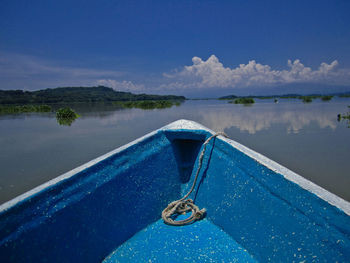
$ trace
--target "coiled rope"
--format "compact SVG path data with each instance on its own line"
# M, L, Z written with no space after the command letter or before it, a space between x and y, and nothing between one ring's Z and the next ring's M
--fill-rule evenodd
M193 202L193 200L188 198L194 189L198 178L199 173L201 169L204 156L207 144L214 138L221 135L227 138L228 136L222 132L218 132L207 139L203 144L203 148L199 157L199 163L193 183L191 188L185 196L178 200L169 203L167 207L162 211L162 218L166 224L177 226L185 225L191 223L196 220L198 220L202 218L206 212L206 208L200 209ZM172 216L176 214L184 214L189 211L191 211L191 216L183 220L179 220L177 221L172 219Z

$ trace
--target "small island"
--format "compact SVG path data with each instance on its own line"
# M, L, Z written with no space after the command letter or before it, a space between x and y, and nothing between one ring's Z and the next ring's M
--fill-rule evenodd
M240 104L248 105L250 104L254 104L255 102L253 98L247 97L241 97L243 98L238 98L233 101L229 101L229 103Z
M313 97L311 96L302 96L299 98L303 101L301 102L307 103L311 103L313 99Z

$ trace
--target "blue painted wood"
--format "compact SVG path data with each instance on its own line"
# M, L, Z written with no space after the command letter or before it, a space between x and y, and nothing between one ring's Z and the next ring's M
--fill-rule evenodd
M198 156L202 142L211 135L207 130L161 130L126 148L111 155L63 180L51 184L0 212L0 262L100 262L106 258L112 262L124 262L125 256L147 261L153 258L164 261L167 255L175 255L178 262L192 262L195 256L203 261L222 259L228 261L241 260L297 262L336 262L348 262L350 258L350 219L346 213L258 162L228 143L217 138L209 143L205 156L198 189L191 195L197 205L207 209L207 219L189 226L179 227L166 226L159 220L161 212L169 202L180 198L191 186ZM204 248L201 254L181 245L180 241ZM169 242L164 247L160 245L165 242ZM149 243L141 242L148 238ZM194 240L198 235L199 243ZM130 249L136 253L130 254Z
M256 260L240 245L229 235L206 218L193 224L180 227L165 225L161 219L143 229L130 239L119 247L102 262L104 263L140 262L165 263L200 262L256 262Z

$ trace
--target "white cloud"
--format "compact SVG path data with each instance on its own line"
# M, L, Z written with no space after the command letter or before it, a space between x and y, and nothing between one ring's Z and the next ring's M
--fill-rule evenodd
M233 88L256 87L276 86L281 84L302 83L320 83L325 84L350 85L350 70L346 69L337 69L338 61L336 60L329 64L322 62L318 69L313 70L309 67L304 66L298 59L294 61L288 60L288 69L284 70L273 70L269 65L265 65L258 63L254 60L249 61L248 64L241 64L235 68L225 67L214 54L205 61L198 57L192 57L193 64L189 66L184 66L183 69L172 74L166 73L162 75L169 79L170 83L162 85L166 88L172 89L177 88L181 89L188 88Z
M133 82L124 80L123 81L119 81L112 79L101 79L97 81L97 84L100 85L110 87L118 91L125 91L138 92L144 90L145 86L142 84L134 84Z
M331 84L343 86L350 85L350 69L340 69L336 60L329 64L323 62L316 70L303 65L299 60L292 61L288 59L287 69L281 70L274 69L270 66L261 64L253 60L235 67L225 67L214 54L206 60L196 57L192 58L192 65L186 66L177 71L170 73L164 73L162 77L146 77L143 84L133 82L130 73L119 71L92 68L67 66L58 61L50 61L31 56L16 54L0 52L0 89L26 89L31 90L35 89L52 88L60 86L83 86L104 85L122 91L141 92L165 94L172 93L183 94L187 92L197 93L198 89L216 90L220 89L237 88L277 87L280 85L296 83Z

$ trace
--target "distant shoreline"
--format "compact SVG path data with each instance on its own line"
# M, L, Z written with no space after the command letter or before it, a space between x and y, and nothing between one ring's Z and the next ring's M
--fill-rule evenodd
M313 99L320 98L324 98L326 97L331 98L335 96L340 97L350 97L350 92L342 92L344 93L315 94L308 94L304 95L300 94L293 94L273 95L267 95L269 96L263 95L255 96L253 95L243 96L229 95L220 97L217 99L224 100L230 100L238 98L247 98L266 99L273 99L277 98L284 99L302 99L308 97Z
M245 96L229 95L219 97L203 98L186 98L185 96L169 95L140 94L136 94L129 92L116 91L114 89L103 86L99 86L95 87L63 87L33 91L15 90L0 90L0 105L16 105L20 106L27 105L40 105L44 104L49 105L61 104L65 105L70 104L103 103L128 102L137 101L173 101L196 100L232 100L240 98L271 99L299 99L303 100L309 98L314 99L321 98L328 98L332 99L333 97L350 98L350 92L315 94L308 94L304 95L300 94L264 95L249 95Z
M169 95L135 94L127 92L116 91L111 88L100 86L95 87L67 87L34 91L12 90L0 90L0 105L10 105L43 104L60 104L83 103L93 103L125 101L159 101L163 100L168 101L168 100L179 101L187 99L183 96Z

